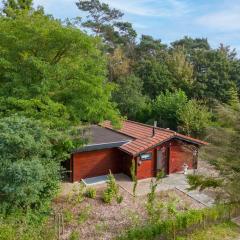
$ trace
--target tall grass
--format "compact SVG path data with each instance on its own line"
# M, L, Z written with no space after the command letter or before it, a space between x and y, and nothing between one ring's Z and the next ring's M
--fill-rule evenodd
M195 229L203 229L207 225L209 226L213 224L224 222L228 220L232 217L240 213L240 204L234 204L228 205L223 203L222 205L218 205L211 208L207 208L199 210L191 210L184 212L180 212L173 218L161 221L161 220L157 221L154 223L152 222L142 226L138 226L130 229L117 238L119 240L148 240L155 239L157 236L166 239L176 239L176 236L180 235L187 232L191 232Z

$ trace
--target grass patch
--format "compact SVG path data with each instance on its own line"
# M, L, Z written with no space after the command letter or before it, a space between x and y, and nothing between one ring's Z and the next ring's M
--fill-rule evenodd
M87 221L90 215L91 211L91 206L89 205L87 206L81 210L81 211L78 216L78 223L81 224Z
M235 224L231 222L226 222L221 224L215 225L204 230L198 231L185 237L178 237L177 240L201 240L205 239L212 240L234 240L238 238L236 237L240 237L240 228Z
M70 223L74 220L74 215L71 211L71 210L66 209L64 212L64 221L69 224Z
M102 222L100 223L99 223L95 225L95 229L96 233L101 235L103 233L107 231L108 231L108 226L106 222Z

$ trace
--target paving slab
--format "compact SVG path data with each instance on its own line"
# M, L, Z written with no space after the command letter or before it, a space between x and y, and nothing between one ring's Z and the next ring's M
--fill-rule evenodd
M94 177L82 179L82 182L87 186L93 186L106 183L108 175L104 175L100 176Z
M186 176L182 173L176 173L165 177L165 178L161 179L156 189L156 192L166 191L169 190L176 189L184 193L198 202L208 207L212 206L214 203L214 199L205 194L205 193L194 190L195 191L188 191L189 185L187 181ZM119 186L129 193L133 195L133 186L134 184L130 177L124 174L113 174ZM147 179L139 180L136 190L136 196L142 196L146 195L150 192L150 188L151 180L156 178L149 178ZM105 175L99 177L84 179L85 184L88 186L93 186L97 188L106 186L106 182L107 176ZM62 183L62 190L61 194L64 195L68 194L76 184L78 185L79 183Z
M177 187L175 188L183 192L190 197L194 199L202 204L207 207L209 207L213 206L214 202L214 199L205 194L205 193L197 191L198 190L189 191L185 188L179 187Z
M175 173L177 174L172 174L162 179L161 180L156 189L156 192L159 192L173 189L177 189L205 206L209 207L213 205L214 203L214 199L202 192L200 192L196 190L192 191L188 191L189 185L186 178L186 175L185 175L181 173ZM134 184L129 177L123 174L116 174L115 177L120 187L121 187L131 194L133 194L133 184ZM150 192L150 188L151 180L156 180L153 178L148 178L150 179L139 180L138 183L136 190L136 196L142 196L146 195Z
M239 217L233 218L232 221L233 222L239 226L240 226L240 215Z

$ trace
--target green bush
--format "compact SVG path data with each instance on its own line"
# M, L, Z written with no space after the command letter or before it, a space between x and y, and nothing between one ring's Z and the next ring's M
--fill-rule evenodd
M136 191L138 183L138 180L136 174L136 170L137 166L136 168L136 163L134 159L133 158L132 163L130 169L131 176L133 181L133 187L132 192L133 190L133 196L136 197Z
M15 239L16 234L16 230L13 225L8 224L0 223L0 239L3 240L10 240Z
M111 191L114 196L117 196L119 191L119 188L114 177L112 173L110 172L107 178L107 188Z
M44 240L46 239L51 240L55 240L55 232L53 227L49 223L48 218L46 214L48 210L45 208L40 211L36 212L29 210L27 214L22 213L22 209L16 209L14 212L10 213L6 216L0 214L0 239L3 240L33 240L31 239L40 240Z
M69 203L77 204L83 202L83 201L85 197L85 185L81 183L75 183L71 191L72 192L69 192L67 199Z
M108 204L111 203L114 197L114 195L112 191L108 189L106 189L103 193L102 200L103 198L103 202L108 203Z
M54 147L52 144L52 139L56 136L54 132L49 129L39 121L15 115L14 116L2 118L0 122L0 196L1 194L0 203L3 204L8 205L8 210L16 208L21 208L25 210L31 208L38 209L47 202L51 200L58 190L59 182L60 165L58 161L56 161Z
M85 193L86 197L94 199L96 198L96 192L97 194L96 189L92 188L87 188Z
M117 200L118 195L119 191L119 188L114 177L112 173L110 172L107 178L107 188L103 193L103 194L102 198L105 203L111 203L114 198Z
M156 200L156 191L157 187L160 182L160 180L164 177L164 173L163 171L159 171L157 175L155 180L152 179L150 185L150 191L147 195L147 199L146 208L148 214L150 218L153 218L155 210Z
M123 196L122 195L118 195L116 199L117 203L120 204L121 204L123 200Z

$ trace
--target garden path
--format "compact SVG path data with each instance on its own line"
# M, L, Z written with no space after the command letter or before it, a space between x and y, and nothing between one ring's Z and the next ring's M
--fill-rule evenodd
M184 193L190 197L204 205L204 206L209 207L213 205L214 203L214 199L206 194L202 192L200 192L196 190L192 191L188 191L189 185L186 178L186 175L185 175L181 173L176 173L168 176L162 179L158 185L156 189L156 192L164 191L174 189L176 189ZM129 177L123 174L115 174L115 177L120 187L121 187L131 194L132 194L133 184L133 183ZM136 190L136 196L142 196L146 195L150 192L150 188L151 178L147 179L139 180L138 183Z

